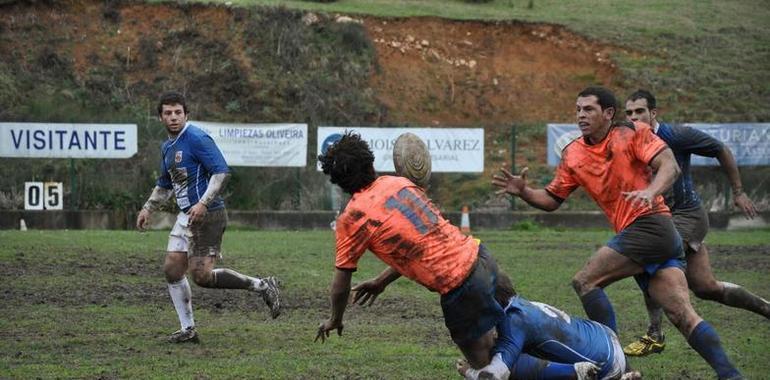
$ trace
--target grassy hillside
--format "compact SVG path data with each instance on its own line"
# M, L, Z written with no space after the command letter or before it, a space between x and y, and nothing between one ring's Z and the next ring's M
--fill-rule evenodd
M210 3L229 3L235 5L268 5L318 11L365 14L383 17L434 16L459 20L512 20L560 24L595 39L616 44L628 50L616 56L628 87L644 86L660 94L661 104L667 117L675 121L770 121L770 110L762 105L770 96L770 47L770 8L765 0L717 1L686 0L678 1L655 0L642 2L629 0L612 1L608 0L587 1L573 0L496 0L486 3L474 3L466 1L425 0L403 1L377 0L344 0L328 3L309 1L249 0L218 1Z

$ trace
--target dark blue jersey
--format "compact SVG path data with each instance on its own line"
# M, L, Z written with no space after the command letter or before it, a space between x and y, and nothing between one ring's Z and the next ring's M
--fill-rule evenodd
M676 125L672 126L660 122L656 134L664 140L671 149L681 170L681 174L672 187L665 195L667 205L673 210L686 209L700 206L701 202L699 196L695 191L690 170L691 154L709 157L716 157L724 147L720 141L706 133L691 127Z
M549 305L530 301L515 295L505 309L506 317L497 327L498 336L494 352L500 354L507 367L511 369L521 353L525 353L529 355L554 362L573 364L577 362L590 362L601 367L599 379L612 370L615 352L612 340L613 332L607 327L597 322L570 316L564 312Z
M229 171L225 159L213 140L206 132L188 123L174 140L170 139L164 142L161 147L161 173L157 181L157 186L174 190L178 207L184 212L197 203L207 189L209 180L212 174L225 173ZM225 206L221 197L217 196L208 206L209 210L219 209Z

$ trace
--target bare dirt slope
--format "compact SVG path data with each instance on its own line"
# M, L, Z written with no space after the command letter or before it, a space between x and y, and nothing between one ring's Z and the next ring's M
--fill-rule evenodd
M576 93L589 84L613 84L618 71L608 57L613 48L587 39L558 26L538 24L453 21L433 18L419 18L388 20L367 18L364 25L375 43L381 68L372 78L372 85L376 90L380 101L388 106L387 121L458 125L481 123L488 125L508 125L513 122L558 121L573 120L572 109Z
M371 87L383 110L369 122L457 125L480 124L491 125L507 125L513 122L572 120L571 111L575 93L590 83L613 84L617 73L613 64L607 57L613 48L574 34L560 26L516 23L488 23L446 20L434 18L388 19L366 18L361 20L376 48L378 67L372 70ZM196 5L182 6L173 4L114 3L91 0L76 0L47 5L39 3L13 2L2 7L0 19L3 55L29 59L29 54L43 58L29 61L51 66L66 65L73 71L76 81L87 82L89 76L107 64L120 63L125 83L114 83L134 92L150 87L136 84L170 81L163 87L173 87L174 81L183 86L193 85L172 74L172 67L182 67L184 72L209 70L217 63L206 61L206 43L219 54L226 54L238 67L233 68L243 85L259 87L260 83L253 74L254 64L243 52L251 45L262 42L242 38L245 25L239 22L239 11L231 8ZM197 53L193 56L168 43L197 40L206 41L197 45ZM192 22L198 35L184 35ZM49 63L40 49L48 50ZM211 99L226 104L230 99ZM155 94L134 94L141 97Z

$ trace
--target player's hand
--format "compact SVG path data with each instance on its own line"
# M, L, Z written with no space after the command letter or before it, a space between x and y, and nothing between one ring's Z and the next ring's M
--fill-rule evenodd
M366 281L355 286L351 289L354 293L351 303L360 305L361 306L370 306L375 300L384 290L385 286L375 279L373 280Z
M645 190L635 190L637 191L625 192L620 193L625 197L626 200L631 202L631 207L635 208L639 206L646 206L651 208L653 205L655 194L649 191Z
M528 167L523 168L518 176L513 175L511 172L504 168L500 168L500 174L493 175L492 185L500 189L495 193L498 195L509 194L519 196L524 190L527 184L527 179Z
M203 221L204 218L207 213L207 206L199 202L194 205L190 209L187 213L189 217L188 225L196 224Z
M465 359L459 358L460 359L456 359L455 366L455 367L459 374L465 378L467 372L470 367L468 363Z
M145 231L150 218L150 211L144 208L142 208L137 217L136 224L137 229L141 231Z
M734 203L745 215L747 219L752 219L756 216L757 212L756 207L748 196L743 192L742 192L734 197Z
M314 343L320 339L323 344L330 335L330 331L336 329L338 336L342 335L343 326L342 322L335 322L331 320L327 320L321 323L318 328L316 338L315 336Z

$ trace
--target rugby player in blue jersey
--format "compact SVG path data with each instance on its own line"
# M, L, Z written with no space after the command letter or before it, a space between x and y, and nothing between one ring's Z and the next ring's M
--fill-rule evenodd
M703 243L709 227L708 216L694 187L690 170L691 154L717 158L732 187L734 204L749 218L756 216L756 208L743 189L739 171L731 150L718 140L706 133L691 127L661 123L657 120L657 111L656 98L647 90L638 90L627 98L625 108L626 116L629 121L646 123L652 127L655 134L665 141L672 151L681 170L681 174L665 197L666 203L671 210L674 224L684 242L686 262L686 276L689 287L698 298L719 302L726 305L749 310L770 319L770 303L738 285L729 282L717 281L712 271L707 248ZM661 328L662 310L645 292L645 301L650 319L650 323L646 335L624 348L625 353L632 356L641 356L663 351L665 344Z
M151 213L174 195L180 211L169 237L164 265L164 270L171 298L179 318L181 329L171 334L168 340L174 343L199 341L194 322L190 286L185 275L189 269L195 283L205 288L234 289L245 289L257 292L268 306L272 317L276 318L282 312L278 280L273 277L259 278L244 275L229 269L214 269L215 262L220 255L221 240L227 224L227 217L221 193L229 174L229 169L222 154L211 137L204 131L188 122L188 111L184 96L176 91L162 94L157 109L160 121L164 124L169 138L161 145L161 170L156 185L147 201L138 215L136 225L139 230L145 230Z
M466 379L473 380L481 378L508 379L550 379L555 380L582 379L641 379L641 373L634 371L626 371L626 360L616 335L610 328L597 322L574 317L549 305L528 300L516 294L509 278L501 273L498 278L495 297L500 304L504 305L505 319L497 325L497 338L490 365L478 370L472 369L463 360L457 361L457 369Z

